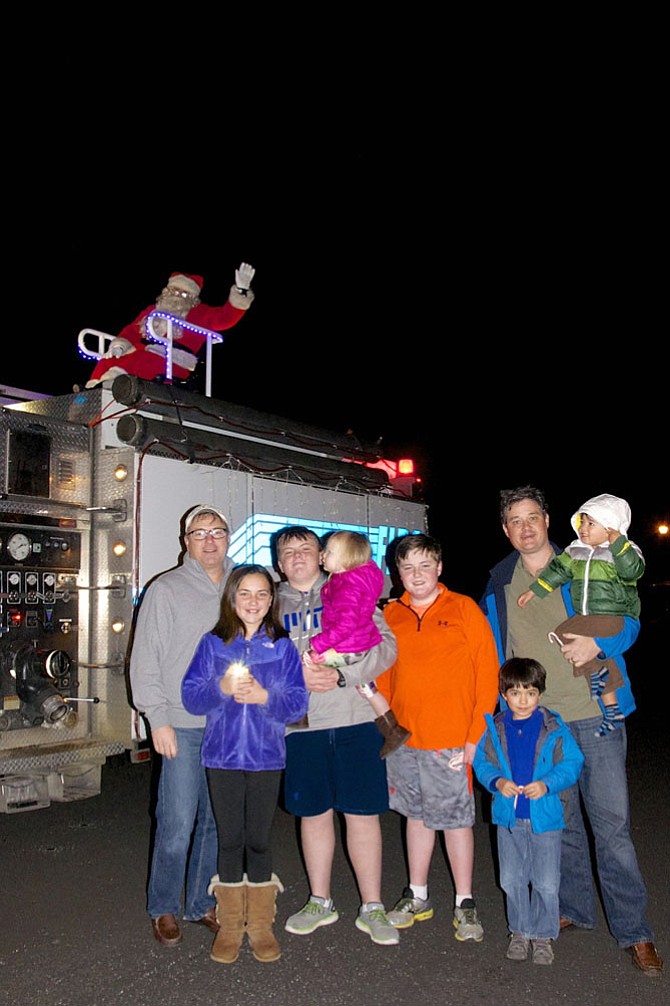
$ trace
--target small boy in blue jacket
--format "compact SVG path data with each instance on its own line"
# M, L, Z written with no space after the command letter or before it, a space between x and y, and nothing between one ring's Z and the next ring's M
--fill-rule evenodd
M526 961L531 944L533 964L552 964L554 957L552 943L559 935L559 900L561 833L565 825L559 793L577 782L584 760L582 752L569 729L558 714L540 705L540 696L545 691L546 673L542 665L533 659L514 657L504 662L499 673L499 688L506 707L494 717L486 713L487 729L477 747L473 767L481 784L493 794L492 820L496 824L501 886L506 895L508 924L511 934L506 956L513 961Z

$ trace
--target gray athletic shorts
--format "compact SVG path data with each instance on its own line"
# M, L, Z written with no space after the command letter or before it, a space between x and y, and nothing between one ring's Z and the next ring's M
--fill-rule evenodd
M390 808L408 818L422 820L427 828L435 830L470 828L475 824L475 805L474 794L470 786L470 774L462 761L463 749L423 750L402 746L386 758Z

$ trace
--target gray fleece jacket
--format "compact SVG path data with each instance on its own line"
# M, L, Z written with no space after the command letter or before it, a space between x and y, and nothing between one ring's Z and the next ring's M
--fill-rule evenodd
M225 581L235 564L227 557L224 563L224 575L218 584L213 583L199 562L186 554L181 566L163 573L148 586L141 600L135 631L130 661L130 679L134 706L144 713L153 729L168 725L179 728L203 728L207 717L191 715L184 709L181 697L181 683L201 637L212 629L219 617L221 597Z
M300 729L318 730L349 726L374 720L376 715L369 702L356 691L356 685L371 682L396 661L397 647L395 637L385 620L381 611L374 612L374 621L382 635L382 642L370 650L361 660L340 668L346 684L323 693L310 693L308 715L309 727ZM310 637L322 630L320 618L322 609L320 591L327 578L326 574L321 574L311 590L304 593L292 587L286 582L279 583L277 590L280 618L301 654L308 650ZM294 728L289 727L287 733L293 732Z

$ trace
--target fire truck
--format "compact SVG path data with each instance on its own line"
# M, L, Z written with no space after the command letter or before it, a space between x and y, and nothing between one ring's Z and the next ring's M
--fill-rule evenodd
M170 382L145 382L123 373L110 385L56 396L0 395L0 813L14 813L99 794L103 765L110 756L125 755L133 762L151 758L143 722L133 707L127 672L135 614L145 586L156 576L180 562L180 523L193 504L209 503L229 515L232 533L228 554L236 563L259 563L273 570L272 533L288 524L305 524L321 535L333 529L353 529L368 535L376 562L387 572L387 549L397 535L427 529L427 510L417 491L418 479L358 439L212 398L209 377L204 394Z

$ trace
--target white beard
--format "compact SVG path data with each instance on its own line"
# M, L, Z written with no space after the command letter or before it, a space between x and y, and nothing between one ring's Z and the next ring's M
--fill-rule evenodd
M166 293L162 293L156 300L156 309L173 315L181 318L185 318L190 310L194 307L198 300L187 300L177 295Z
M186 300L180 296L167 293L162 293L156 300L155 309L180 318L185 318L189 312L195 305L192 300ZM167 333L167 323L164 319L158 318L153 320L153 326L155 333L161 337L165 337ZM181 334L181 330L177 326L173 326L173 338L178 339Z

